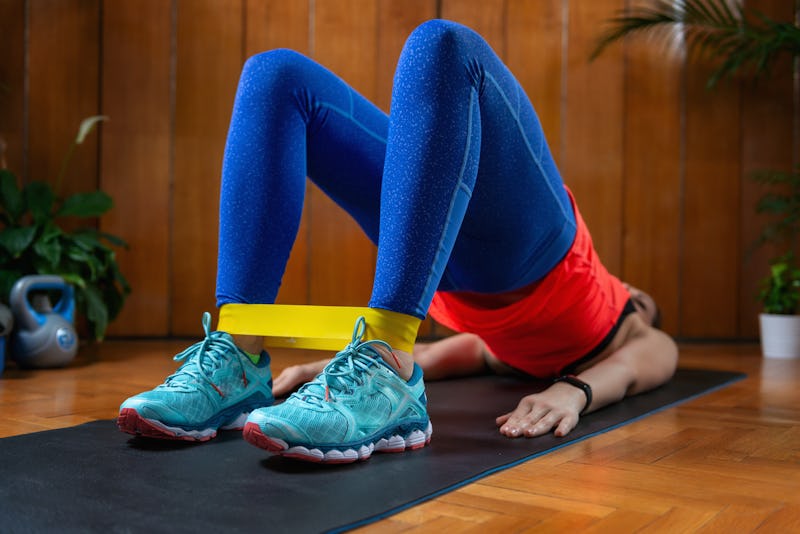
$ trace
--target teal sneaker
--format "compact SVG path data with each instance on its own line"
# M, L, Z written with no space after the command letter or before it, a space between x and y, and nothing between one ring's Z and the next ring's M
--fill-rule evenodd
M405 450L422 448L430 442L432 428L427 412L425 390L421 368L415 364L411 379L407 382L386 364L374 347L378 344L392 350L386 342L377 340L361 342L366 326L362 316L356 323L351 343L334 357L314 380L304 385L281 404L253 411L247 419L244 429L244 438L253 445L284 456L319 463L347 463L369 458L373 452L401 452Z
M117 425L123 432L155 438L195 441L206 441L216 436L218 429L241 429L250 412L273 403L270 357L264 350L257 365L253 363L249 356L235 345L231 336L223 332L210 332L211 314L204 313L202 323L206 335L204 340L193 345L173 358L184 363L160 385L154 389L129 398L121 405Z

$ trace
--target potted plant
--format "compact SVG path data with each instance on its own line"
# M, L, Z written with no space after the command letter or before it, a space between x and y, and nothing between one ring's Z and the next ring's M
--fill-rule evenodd
M611 20L609 29L601 36L591 58L597 57L610 44L629 35L643 34L660 38L669 49L686 48L689 57L709 59L717 64L708 79L708 87L713 88L721 79L744 72L756 79L769 71L776 59L785 54L797 59L800 54L800 28L792 21L778 21L731 0L653 0L648 4L639 6ZM800 297L800 275L795 258L800 232L800 169L794 172L762 171L753 177L771 189L758 200L756 211L774 215L774 220L765 225L757 244L774 243L785 251L771 262L769 275L764 278L759 296L765 313L761 314L762 342L765 356L800 357L800 340L790 341L783 337L778 343L785 351L773 348L773 321L789 328L788 332L800 339L800 318L798 304Z
M800 237L800 168L794 172L763 172L755 174L755 179L769 188L757 203L757 212L772 215L773 219L764 226L756 245L772 243L787 251L784 254L772 260L769 274L761 282L761 289L758 296L764 310L759 317L763 354L768 357L785 358L800 358L800 284L800 271L794 251L797 250Z
M84 119L64 159L54 186L46 182L33 181L21 186L14 175L0 164L0 302L8 303L9 292L14 283L23 276L33 274L55 274L75 287L75 302L78 313L85 319L89 337L101 341L110 321L117 316L130 289L117 264L114 247L127 246L120 238L97 230L88 223L113 207L112 199L101 191L74 194L63 199L60 195L60 186L74 150L81 144L97 123L106 117L96 116ZM72 231L62 224L64 220L79 221L82 226Z
M787 53L794 57L800 56L800 30L793 21L776 21L759 12L746 8L740 0L652 0L648 5L641 5L611 20L609 28L599 39L591 58L597 58L608 45L630 35L643 34L660 39L671 50L685 48L691 57L710 59L718 65L708 78L708 87L714 87L720 79L748 70L755 78L766 73L777 58Z

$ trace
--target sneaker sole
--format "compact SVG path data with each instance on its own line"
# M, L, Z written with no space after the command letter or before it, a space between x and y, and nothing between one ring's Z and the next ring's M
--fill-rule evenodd
M320 449L297 446L291 447L283 440L265 435L256 423L250 422L244 426L243 436L245 440L255 446L285 457L316 463L331 464L343 464L366 460L370 458L373 452L383 452L396 453L423 448L430 443L432 432L432 426L430 421L425 431L415 430L405 437L395 435L388 439L383 438L376 443L371 442L360 446L358 450L351 448L344 451L333 449L323 453Z
M217 436L217 428L209 428L201 430L188 430L178 427L171 427L157 420L141 417L134 408L124 408L120 412L117 422L118 429L129 434L151 438L197 442L205 442ZM221 427L222 430L241 430L249 414L243 413L230 423Z

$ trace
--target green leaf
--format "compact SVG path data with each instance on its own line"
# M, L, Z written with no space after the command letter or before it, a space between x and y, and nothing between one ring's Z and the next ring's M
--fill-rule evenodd
M658 37L665 43L667 49L685 49L690 58L709 58L717 64L709 77L707 86L712 87L720 80L745 70L757 77L768 72L769 68L781 54L786 53L796 56L800 53L800 30L792 20L776 21L745 6L742 1L732 3L728 0L652 0L648 5L634 6L610 20L611 25L600 37L589 59L595 59L612 43L630 35L640 34Z
M97 115L85 118L80 124L78 133L75 139L75 143L79 145L83 143L86 137L92 130L97 123L101 121L109 120L108 116Z
M37 228L33 226L27 226L19 228L6 228L0 232L0 246L2 246L10 253L13 258L18 258L27 247L32 243L36 233Z
M105 248L96 236L96 233L89 230L84 230L74 233L69 237L75 245L88 252L92 252L96 249L101 249Z
M117 236L110 234L102 232L98 232L98 235L113 245L123 248L128 248L128 243L121 238Z
M96 286L88 285L83 291L86 307L85 314L93 335L95 339L102 340L108 325L108 309L100 291Z
M58 267L61 256L62 250L61 244L58 239L39 239L34 242L33 248L34 252L40 257L47 261L51 268L55 268Z
M24 207L22 194L17 185L16 179L12 173L5 169L0 169L0 207L9 215L11 223L15 223L22 215L24 211Z
M68 283L80 289L84 289L87 285L86 280L81 276L73 272L62 272L58 274Z
M96 217L105 213L113 207L113 201L111 197L102 191L94 191L96 192L74 194L65 200L56 216Z
M23 190L23 195L26 203L33 216L35 224L41 224L52 218L51 213L55 199L55 195L50 185L44 182L29 182Z

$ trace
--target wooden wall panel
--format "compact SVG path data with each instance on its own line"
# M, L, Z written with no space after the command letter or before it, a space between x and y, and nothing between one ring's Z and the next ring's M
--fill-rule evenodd
M21 179L25 176L25 71L25 0L4 0L0 5L0 145L5 142L5 154L0 146L0 169L5 165Z
M247 0L245 5L246 21L245 34L246 38L245 57L249 57L257 53L277 48L289 48L309 56L310 13L308 1L299 1L287 2L283 0ZM309 231L310 206L308 203L304 208L297 237L288 261L277 299L279 303L304 304L309 302ZM308 188L306 194L308 199Z
M11 94L0 97L0 132L10 143L9 164L29 179L53 179L81 119L104 110L113 118L75 154L64 193L102 187L114 195L118 208L101 222L104 229L124 235L133 247L120 257L134 290L122 319L111 328L114 335L197 335L199 313L214 309L219 178L228 123L241 65L246 57L265 48L288 47L303 51L340 74L366 96L388 110L394 65L407 34L423 20L437 16L458 20L482 33L509 65L534 101L554 154L592 230L599 253L611 271L653 293L664 311L667 330L683 337L754 337L756 305L750 300L769 253L764 250L749 264L743 256L760 223L751 210L759 189L747 178L752 169L789 166L798 160L794 127L799 113L790 76L779 74L755 87L726 84L709 93L704 86L708 70L694 65L684 73L679 65L666 62L656 46L643 41L611 48L591 65L587 58L605 21L630 2L626 0L408 0L176 0L127 3L96 0L6 0L0 3L0 79L11 86ZM311 190L304 223L278 298L286 302L364 305L371 291L375 252L358 227L318 190ZM748 0L749 4L785 19L793 15L790 1Z
M393 0L378 0L378 18L377 22L378 32L378 54L375 75L375 94L374 102L387 113L390 111L390 105L393 79L398 59L407 38L417 26L428 20L436 18L437 12L437 0L410 0L402 2L397 2Z
M623 117L623 57L620 48L612 48L591 64L587 60L594 47L599 24L613 15L625 5L622 0L597 0L593 2L570 2L569 7L565 97L566 105L563 126L562 171L565 181L571 188L592 234L597 252L611 273L620 273L621 267L622 189Z
M628 49L625 91L624 199L623 267L619 275L629 283L644 290L653 296L661 309L664 328L671 333L677 332L679 315L680 248L682 172L682 88L683 56L675 56L666 60L660 51L631 45Z
M505 41L504 37L506 8L504 0L441 0L441 18L451 20L466 25L480 34L490 45L499 57L505 59Z
M310 250L310 299L313 304L366 306L371 293L376 253L375 248L354 221L314 185L308 200L311 204L310 239L313 245ZM377 3L372 0L347 0L334 2L315 2L313 41L316 45L312 53L316 60L336 73L366 98L373 100L376 95L375 73L377 62L377 34L375 27L377 16Z
M64 155L75 136L82 119L99 112L99 82L100 0L41 0L29 2L29 122L28 126L29 166L29 179L54 182L59 172ZM65 194L94 190L98 184L97 154L98 134L92 134L76 152L64 178L60 193Z
M563 2L542 2L538 0L508 0L507 9L505 38L506 62L523 87L537 112L551 151L557 163L561 161L562 88L563 46L562 40L564 33Z
M739 241L740 165L740 92L735 82L723 82L711 92L706 87L710 67L697 64L687 65L686 96L686 168L684 192L684 214L682 238L680 326L679 334L690 337L727 337L736 335L738 317L737 310L741 263Z
M796 150L798 140L793 138L793 129L797 110L792 111L794 94L791 61L787 56L773 71L770 77L761 80L756 84L744 83L742 101L742 178L741 229L742 271L738 304L738 332L740 336L754 337L758 336L758 315L762 310L756 298L760 279L769 273L769 260L786 251L769 245L750 252L753 244L759 235L766 218L755 213L755 203L764 190L752 180L752 173L769 169L788 171L798 162ZM792 20L794 13L792 4L783 0L749 0L748 5L778 20Z
M243 29L242 0L180 0L178 4L174 144L174 168L172 202L171 285L171 333L178 335L197 335L202 312L215 310L216 263L218 228L218 202L221 164L230 116L243 57Z
M289 2L282 0L245 0L245 55L248 57L257 53L277 48L288 48L309 55L309 29L310 23L309 0L297 0Z
M135 284L123 312L108 334L123 332L127 335L167 335L169 322L168 279L170 219L169 215L171 155L171 50L173 23L171 3L160 0L144 0L136 2L119 2L106 0L103 7L102 111L112 119L105 125L101 152L102 188L116 200L115 207L101 222L103 230L120 236L128 242L130 248L117 253L121 269Z

